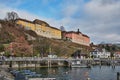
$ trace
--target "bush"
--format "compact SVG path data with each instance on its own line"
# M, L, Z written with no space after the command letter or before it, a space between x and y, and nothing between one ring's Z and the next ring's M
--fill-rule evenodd
M2 44L0 44L0 52L3 52L4 50L4 45Z

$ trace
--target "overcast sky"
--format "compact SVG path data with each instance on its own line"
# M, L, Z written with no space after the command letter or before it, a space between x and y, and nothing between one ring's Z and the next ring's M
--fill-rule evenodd
M59 28L60 26L64 26L67 31L77 31L78 28L83 33L89 36L91 40L91 42L97 43L106 42L106 43L113 42L111 43L120 42L120 0L0 0L0 18L3 19L5 18L7 12L9 12L14 11L18 13L19 17L30 20L33 20L37 18L41 20L43 20L49 23L51 26Z

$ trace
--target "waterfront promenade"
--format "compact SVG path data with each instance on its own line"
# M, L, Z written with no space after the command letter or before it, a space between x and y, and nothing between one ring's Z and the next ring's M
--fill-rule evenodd
M116 65L120 65L120 59L118 58L103 58L105 59L96 58L92 59L92 58L81 59L69 58L53 58L43 57L45 58L37 57L12 57L8 58L0 59L0 61L1 65L5 65L3 66L7 65L9 67L40 67L44 66L48 67L57 66L68 66L70 67L72 62L79 61L85 64L96 65L96 64L99 65L105 64L108 65L112 65L112 66Z
M15 61L50 61L48 60L55 61L109 61L107 62L111 61L115 61L119 62L120 60L120 58L83 58L85 59L76 58L78 59L74 58L54 58L42 57L44 58L38 57L12 57L8 58L0 59L0 61L6 61L4 62Z
M10 61L47 61L45 60L49 61L47 60L56 61L73 61L77 60L88 61L120 61L120 58L82 58L84 59L76 58L65 58L57 57L59 58L54 58L42 57L44 58L38 57L8 57L10 58L6 58L0 59L0 61L7 61L5 62Z

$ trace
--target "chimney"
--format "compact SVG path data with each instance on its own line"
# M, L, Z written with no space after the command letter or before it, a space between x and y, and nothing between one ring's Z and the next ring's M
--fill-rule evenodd
M80 33L79 28L77 32L78 33Z

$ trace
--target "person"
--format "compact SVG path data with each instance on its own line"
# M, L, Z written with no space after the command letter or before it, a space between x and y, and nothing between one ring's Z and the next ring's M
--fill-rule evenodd
M5 60L5 56L2 56L2 60Z

